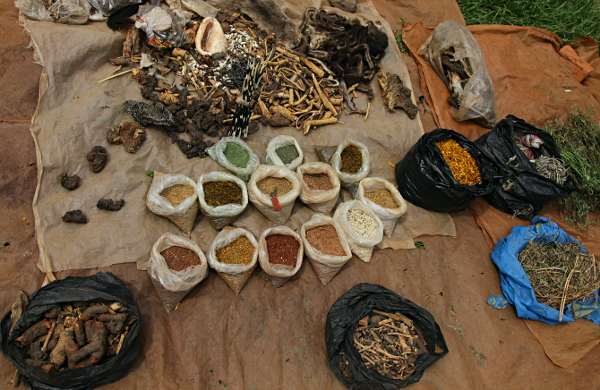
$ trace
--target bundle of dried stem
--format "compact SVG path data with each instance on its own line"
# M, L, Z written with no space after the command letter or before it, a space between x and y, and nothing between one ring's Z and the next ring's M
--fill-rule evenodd
M560 311L559 320L562 320L562 314L565 306L575 301L583 300L599 288L600 284L597 274L595 256L584 253L577 242L560 245L555 242L541 245L531 241L517 256L530 281L538 301Z

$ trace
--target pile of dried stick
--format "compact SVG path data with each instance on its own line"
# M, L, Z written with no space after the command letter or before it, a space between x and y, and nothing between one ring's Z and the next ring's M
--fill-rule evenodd
M401 380L406 380L416 369L415 364L419 355L427 353L426 342L411 320L400 312L388 313L377 310L374 311L360 320L354 331L354 343L366 367L374 369L387 378Z

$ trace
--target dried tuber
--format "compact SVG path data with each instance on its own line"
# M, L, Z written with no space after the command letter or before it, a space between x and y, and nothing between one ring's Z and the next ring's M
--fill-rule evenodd
M84 367L100 363L104 357L108 358L116 355L122 346L130 326L137 320L137 316L128 316L125 312L128 308L119 302L107 303L73 302L69 304L58 305L45 313L44 316L53 320L44 319L27 330L17 340L23 345L28 347L25 351L28 364L39 367L49 373L69 369Z
M73 339L74 337L74 332L71 330L66 330L61 333L60 337L56 346L52 351L50 355L50 362L54 365L55 369L57 369L66 362L66 354L65 347L68 342L76 345Z
M74 365L80 362L85 357L90 356L90 364L96 364L101 360L105 353L107 337L107 330L105 326L102 322L94 321L88 321L85 326L86 330L86 336L90 342L88 344L77 351L68 355L69 363Z
M42 320L44 321L39 322L32 326L23 333L20 337L16 338L16 341L20 342L23 346L27 346L40 336L45 335L51 327L51 323L47 320Z
M61 311L61 307L59 306L55 306L54 308L44 314L44 318L49 319L56 319Z
M121 314L102 314L98 316L98 321L105 322L114 321L118 321L125 322L127 319L127 315L123 313L119 313Z

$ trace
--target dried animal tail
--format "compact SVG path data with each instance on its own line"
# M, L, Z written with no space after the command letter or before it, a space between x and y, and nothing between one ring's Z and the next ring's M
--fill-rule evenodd
M115 31L122 31L127 30L130 26L134 25L135 21L130 17L137 14L140 4L132 4L120 9L112 14L108 17L107 24L109 28Z

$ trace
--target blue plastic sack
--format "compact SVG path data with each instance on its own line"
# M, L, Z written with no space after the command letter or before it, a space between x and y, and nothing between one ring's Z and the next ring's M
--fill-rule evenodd
M555 241L559 244L579 243L583 252L588 252L579 241L569 235L555 223L545 218L536 216L531 220L532 226L515 226L509 236L500 240L494 248L491 254L492 261L499 267L503 296L508 303L514 305L517 312L518 317L527 319L536 320L552 325L573 321L578 318L585 318L600 326L599 294L599 289L583 301L574 302L566 306L563 316L562 321L559 321L559 311L537 301L534 291L526 274L517 257L518 253L522 251L531 240L541 245Z

